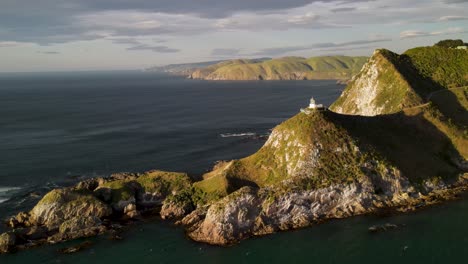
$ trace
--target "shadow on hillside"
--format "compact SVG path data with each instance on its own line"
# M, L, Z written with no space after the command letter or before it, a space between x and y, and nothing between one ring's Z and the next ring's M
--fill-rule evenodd
M460 171L455 162L461 156L447 136L437 129L434 125L429 122L421 115L407 116L402 113L382 116L370 117L341 115L328 111L326 115L336 124L340 125L349 132L352 137L357 140L361 150L375 150L382 156L402 171L403 175L415 182L434 177L439 176L445 179L454 178Z
M398 66L400 72L419 96L426 102L429 95L433 92L447 89L447 88L437 83L432 79L421 75L411 61L410 57L404 54L400 56L401 60ZM442 120L447 122L449 118L456 124L461 127L467 126L468 120L468 115L466 110L460 103L456 95L450 91L439 93L431 98L431 102L440 110L446 120Z
M245 179L237 178L233 177L229 177L227 178L228 182L228 188L227 192L230 193L231 193L245 186L251 186L249 187L259 188L259 187L255 182Z

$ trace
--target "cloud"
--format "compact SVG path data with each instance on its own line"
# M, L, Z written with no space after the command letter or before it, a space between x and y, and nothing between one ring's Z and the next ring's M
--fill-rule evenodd
M468 20L468 16L443 16L438 19L438 21L453 21Z
M380 39L366 40L359 40L347 42L335 43L328 42L311 44L310 45L296 46L281 47L271 48L266 48L256 52L250 55L257 56L272 56L274 57L283 55L290 52L294 52L310 50L317 50L321 51L333 49L334 50L345 50L345 48L348 50L361 45L377 43L390 41L393 39L385 38Z
M463 3L467 3L468 1L468 0L446 0L443 2L450 4Z
M0 48L5 47L14 47L24 44L24 43L13 41L0 41Z
M56 55L60 54L60 52L54 51L38 51L37 53L41 54L50 55Z
M292 0L285 1L283 0L241 0L231 1L209 0L198 1L190 0L153 1L143 0L97 0L93 1L87 0L62 0L58 4L56 0L41 0L42 6L46 6L66 11L99 12L113 10L133 10L175 14L196 14L202 17L215 18L227 17L233 14L241 12L271 12L303 7L310 4L318 2L332 3L336 2L341 3L345 3L368 2L369 0ZM10 6L36 10L41 9L30 5L31 0L15 0Z
M134 38L112 38L110 39L113 43L117 44L130 45L141 45L142 43L136 39Z
M304 15L294 16L288 19L287 22L292 24L301 25L306 25L312 23L313 23L319 20L320 16L317 15L312 13L307 13Z
M425 31L411 30L407 30L400 33L400 38L402 39L413 38L426 37L433 36L446 35L455 34L466 33L467 31L462 28L458 27L453 27L455 28L449 28L442 30L429 32Z
M211 51L211 55L213 56L226 57L231 57L239 55L241 49L237 49L221 48L217 48L219 49L214 49Z
M170 48L166 46L151 46L144 44L142 44L140 45L128 48L127 49L127 50L132 51L142 51L147 50L159 53L176 53L181 51L178 49Z
M50 45L81 41L90 41L102 39L111 39L114 44L136 47L142 44L137 38L176 38L202 34L235 31L282 31L294 29L323 29L356 27L363 25L416 23L415 21L424 21L424 23L462 20L466 16L464 9L450 4L463 3L467 1L453 0L379 0L236 0L181 0L161 1L133 0L0 0L0 39L11 42L23 42ZM440 17L442 13L448 16Z
M272 17L265 20L259 29L253 24L241 24L239 28L234 26L226 29L256 30L265 30L274 28L268 26L268 22L274 22L273 15L279 16L280 13L285 17L290 10L299 9L314 3L324 3L333 4L368 2L369 0L257 0L202 0L198 1L190 0L153 1L143 0L11 0L1 0L0 5L0 39L23 42L32 42L42 45L46 45L79 41L89 41L104 38L99 34L89 34L96 29L114 37L159 35L168 34L179 35L198 34L219 29L213 26L213 21L223 18L227 19L240 14L262 17ZM296 24L307 24L308 19L314 22L314 17L305 16L296 18ZM279 30L287 29L286 23L272 23L278 26ZM322 28L318 24L315 28Z
M352 7L342 7L340 8L332 8L331 11L335 13L342 12L350 12L355 10L358 8Z
M236 15L229 18L222 19L218 19L213 25L214 28L221 31L282 31L292 29L314 29L335 28L344 27L346 26L328 23L321 21L321 16L315 14L311 12L297 12L300 14L267 14L260 16L253 14L248 14Z

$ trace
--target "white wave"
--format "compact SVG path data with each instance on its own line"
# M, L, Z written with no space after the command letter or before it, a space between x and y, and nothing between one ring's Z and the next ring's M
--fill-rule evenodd
M256 133L248 132L246 133L230 133L220 134L220 136L224 138L233 137L241 137L256 136Z
M22 188L16 187L0 187L0 204L4 202L9 200L11 195L15 192L21 189Z
M0 195L6 193L8 193L14 191L20 190L22 188L16 187L0 187Z

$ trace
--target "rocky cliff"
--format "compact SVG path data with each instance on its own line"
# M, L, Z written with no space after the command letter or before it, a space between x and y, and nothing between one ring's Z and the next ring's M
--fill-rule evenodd
M256 153L246 158L220 164L211 172L206 174L204 180L196 184L207 191L219 190L229 195L207 207L199 208L182 220L188 229L188 235L195 240L215 244L228 244L237 242L247 237L307 226L326 219L339 218L371 212L384 208L397 208L407 210L444 199L466 186L468 147L466 132L467 88L449 90L438 81L448 79L440 74L441 70L424 71L418 63L423 64L417 55L399 55L387 50L377 50L359 74L355 76L340 98L333 105L330 111L309 110L297 115L275 128L265 145ZM457 67L457 74L464 77L468 72L465 67Z
M451 88L462 87L468 85L468 52L459 50L436 47L414 48L400 55L384 49L377 50L365 65L360 73L354 76L341 96L330 108L334 112L351 115L371 116L396 113L404 109L423 104L433 92ZM439 109L447 106L439 105Z
M251 157L231 162L206 175L205 182L212 182L210 187L213 191L213 182L225 182L218 188L224 190L237 190L208 206L199 208L181 221L188 227L188 235L194 240L216 244L231 244L248 237L308 226L326 219L346 217L375 211L381 208L394 207L405 210L433 201L432 197L440 191L458 187L466 183L466 160L452 144L451 140L425 119L421 112L410 115L403 113L378 117L345 116L331 112L317 112L308 114L301 113L276 128L263 148ZM467 147L466 138L460 147Z

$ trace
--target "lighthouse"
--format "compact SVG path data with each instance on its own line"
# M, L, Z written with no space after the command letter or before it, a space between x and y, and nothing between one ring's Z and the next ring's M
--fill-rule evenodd
M323 104L316 104L316 102L314 98L312 97L310 100L309 108L312 109L322 109L324 108Z
M302 108L300 109L302 113L309 115L312 114L318 110L319 111L325 111L327 110L323 104L317 104L314 98L312 97L310 100L309 106L306 108Z

